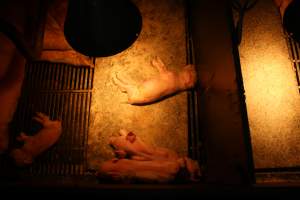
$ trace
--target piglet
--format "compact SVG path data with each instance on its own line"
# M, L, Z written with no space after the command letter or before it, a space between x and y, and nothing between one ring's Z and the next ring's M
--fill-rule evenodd
M187 179L191 181L199 181L202 174L201 175L201 170L199 165L197 161L195 160L193 160L187 157L182 158L184 159L186 170L187 168L188 174L189 174Z
M176 152L166 148L159 147L155 147L148 145L133 133L127 130L123 129L121 129L119 133L119 136L112 136L109 141L109 143L115 150L116 155L121 158L128 157L135 160L175 160L179 158L178 154Z
M174 160L154 160L142 161L126 159L120 159L114 158L114 159L106 161L101 164L96 176L103 179L107 178L111 179L115 181L128 182L136 181L145 182L157 182L164 183L173 181L181 168L181 163Z
M62 132L62 130L61 121L56 120L54 121L50 120L49 117L42 113L38 112L34 118L33 119L40 123L43 127L42 128L37 134L33 136L29 136L22 132L18 137L17 140L24 142L24 144L21 148L13 149L10 154L13 159L18 166L22 166L30 164L33 162L34 158L42 153L52 146L52 145L56 143L60 136Z
M195 67L194 65L188 65L184 66L182 70L178 73L174 72L168 70L164 64L161 59L157 58L152 61L152 65L157 68L158 72L159 72L158 76L151 79L145 81L138 85L132 84L125 80L120 79L116 73L113 77L113 82L122 90L120 91L127 93L128 99L128 104L147 104L155 102L161 99L174 94L191 88L195 85L197 78Z

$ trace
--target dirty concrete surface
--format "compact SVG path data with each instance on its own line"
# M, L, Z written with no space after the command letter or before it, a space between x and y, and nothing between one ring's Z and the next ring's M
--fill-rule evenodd
M151 60L156 57L159 56L170 70L179 71L186 63L184 1L182 0L166 0L162 1L158 0L149 1L145 0L133 0L141 13L143 21L141 33L133 45L124 51L114 56L98 58L96 60L93 95L91 109L91 117L88 141L87 161L89 169L97 169L100 163L115 156L108 142L109 137L118 134L119 129L124 128L132 131L148 144L172 149L181 155L187 155L188 142L187 93L183 92L156 103L143 106L137 106L126 104L127 95L121 92L119 88L112 82L112 75L117 72L119 77L124 78L137 84L144 80L153 77L159 73L151 64Z
M300 95L298 91L295 69L291 61L287 44L279 12L272 0L266 0L262 1L258 1L257 5L246 13L244 20L242 41L239 48L240 58L244 84L247 108L255 168L265 168L288 167L300 166L300 128Z

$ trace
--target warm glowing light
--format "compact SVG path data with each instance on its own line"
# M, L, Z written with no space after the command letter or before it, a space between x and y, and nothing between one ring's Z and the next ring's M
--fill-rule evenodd
M245 23L244 35L244 39L240 47L242 71L244 82L246 100L252 143L255 166L257 168L291 166L299 165L300 161L299 157L300 149L300 96L298 92L296 77L292 63L289 57L288 48L284 36L279 15L276 8L262 2L258 5L256 15L249 14Z
M186 61L184 11L180 1L168 7L169 1L137 1L137 5L142 13L143 19L143 27L140 35L134 44L123 52L113 56L102 58L97 58L96 62L94 82L94 89L92 101L90 131L89 132L88 163L89 167L94 168L98 167L100 162L112 158L113 154L112 148L108 145L109 137L118 133L120 128L125 128L135 133L150 145L165 147L175 150L181 155L187 155L187 132L188 128L187 117L187 93L182 93L155 104L144 106L133 106L125 103L127 100L127 95L121 92L119 87L112 82L112 76L116 73L121 77L136 83L157 75L158 71L151 64L151 60L157 56L161 58L170 70L179 70Z

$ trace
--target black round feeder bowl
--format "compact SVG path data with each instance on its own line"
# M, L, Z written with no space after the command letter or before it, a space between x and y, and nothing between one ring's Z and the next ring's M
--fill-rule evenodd
M69 4L64 26L64 30L65 38L73 49L87 56L96 57L100 57L111 56L121 52L131 46L137 38L141 30L142 24L142 17L137 7L129 0L69 0Z

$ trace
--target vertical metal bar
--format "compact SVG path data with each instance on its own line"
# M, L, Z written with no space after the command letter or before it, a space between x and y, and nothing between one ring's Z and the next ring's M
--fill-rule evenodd
M77 68L73 67L72 72L72 85L71 89L74 90L76 89L76 80L77 82L76 77L76 69Z
M51 149L51 154L53 162L52 161L53 165L53 170L55 175L57 175L57 165L56 150L56 146L54 145ZM52 115L52 120L56 118L57 108L57 104L58 94L55 93L51 95L53 95L53 106L52 113L51 117ZM57 81L56 84L58 84ZM57 90L57 87L56 88Z
M60 96L60 110L59 119L61 120L62 126L62 133L60 138L59 139L59 143L58 143L60 148L59 149L59 153L61 154L60 159L60 173L58 174L63 175L65 174L63 174L64 168L64 163L62 154L64 153L64 146L62 142L62 141L64 134L64 124L63 115L65 104L65 95L63 92ZM64 72L65 75L65 70ZM65 67L63 68L65 69Z
M46 105L47 95L44 93L39 95L42 95L40 96L41 106L39 110L40 111L44 113L46 113L45 110L46 112L47 103ZM49 157L47 153L44 157L43 162L43 172L42 174L46 176L47 174L48 176L48 169L50 164L49 160L48 156ZM46 80L43 81L48 82L49 78L48 76ZM46 67L49 69L49 66Z
M81 171L80 168L82 161L82 155L83 149L84 151L82 144L81 146L81 141L84 140L83 135L84 135L84 131L82 125L84 109L83 111L83 105L84 97L83 99L84 93L80 93L78 94L79 98L79 102L78 104L79 108L79 112L78 114L79 118L78 122L79 132L78 137L78 142L77 144L79 149L78 154L79 154L78 157L79 162L78 165L78 169L77 173L79 176Z
M73 175L76 175L77 173L77 160L79 143L78 139L79 141L78 135L79 137L80 131L78 125L79 119L78 121L79 112L78 107L79 109L79 101L80 101L79 97L79 93L74 93L76 101L75 105L74 120L74 130L75 128L74 136L73 153ZM79 82L78 80L77 83Z
M49 86L51 81L50 82L50 77L49 73L50 75L51 66L48 62L48 64L46 63L44 67L45 69L44 68L45 72L44 71L45 75L45 76L43 80L44 83L42 89L45 90L49 90Z
M74 176L76 172L75 170L75 166L76 164L74 162L75 159L73 158L76 158L76 155L73 154L76 153L76 149L74 151L74 147L76 148L77 142L77 140L76 142L78 132L77 127L77 106L78 108L77 103L78 99L76 98L78 97L76 93L73 93L74 97L73 106L74 104L73 109L74 107L72 114L73 114L72 117L73 120L72 127L74 127L74 131L72 135L72 143L73 141L72 145L73 149L72 154L72 173Z
M66 115L67 122L66 124L67 128L66 132L67 134L65 138L66 140L65 139L66 159L67 167L64 169L66 170L65 173L70 174L71 170L71 166L70 162L72 141L71 141L73 129L72 125L71 127L72 121L72 101L73 97L71 91L68 96L68 108L67 117ZM73 67L69 65L68 72L68 90L71 90L72 88L72 83Z
M80 68L80 84L79 89L82 90L84 89L84 85L85 75L85 68Z
M299 46L298 42L297 42L294 40L293 39L293 43L295 47L295 59L298 60L299 60Z
M71 132L73 131L71 125L70 127L71 117L71 105L72 107L71 95L73 94L69 93L67 95L67 103L68 101L67 108L65 118L65 135L64 139L65 154L66 158L65 161L66 165L64 171L65 174L69 174L70 168L69 169L70 164L69 159L71 148L70 149L71 144L71 140L70 142L71 136Z
M68 67L67 69L67 64L64 64L63 67L63 77L62 88L60 89L65 90L66 89L67 79L66 81L67 75L67 71Z
M56 145L57 149L56 147L56 154L58 154L58 160L60 160L56 163L58 163L58 175L62 175L62 157L60 156L61 152L61 147L60 142L59 142L61 138L59 138ZM61 119L62 107L63 101L62 103L63 95L60 93L58 93L58 105L56 119Z
M68 77L67 81L68 79L68 84L66 85L68 85L67 89L70 90L71 90L72 76L72 68L70 65L68 68Z
M60 73L59 84L59 88L57 89L62 90L63 89L64 79L64 75L65 77L64 72L64 68L65 70L64 64L60 64L59 68L60 66Z
M33 84L33 89L36 90L36 89L40 89L41 83L42 83L42 79L41 77L43 73L42 68L42 62L39 62L36 64L37 68L37 77L35 79L36 81L34 85Z
M52 77L51 77L53 81L52 85L51 90L55 90L56 89L57 81L58 67L56 62L53 67L53 72Z
M94 71L94 68L90 68L91 72L91 78L90 76L91 82L90 80L90 85L89 89L92 89L93 87Z
M80 86L80 68L76 68L76 79L75 77L76 82L75 86L75 90L78 90Z
M68 151L68 172L71 176L72 170L72 162L71 164L72 154L73 138L74 129L72 125L73 119L74 104L73 100L74 98L72 93L70 93L70 102L69 119L68 127L70 131L69 133L68 144L69 153Z
M66 75L65 70L66 72L66 64L61 64L61 67L60 65L62 73L61 78L60 90L63 90L65 86L65 81Z
M67 109L65 119L65 132L66 136L64 142L65 146L66 158L65 160L66 164L64 171L65 174L69 174L70 170L70 160L69 160L71 152L71 144L72 146L71 139L71 134L73 130L71 126L70 127L71 121L71 116L72 98L72 94L69 92L67 96L67 100L68 104L67 105ZM70 90L71 90L72 86L72 74L73 70L72 66L69 65L68 68L67 89Z
M83 68L83 77L82 88L80 88L84 90L87 89L86 86L87 79L87 75L86 71L87 73L87 68Z
M41 78L41 82L39 83L42 83L38 86L36 87L39 87L39 90L45 90L47 85L47 80L46 82L47 78L47 72L49 68L49 66L43 62L41 62L41 70L42 72L40 78Z
M59 63L56 63L56 66L57 68L55 80L56 80L55 83L55 90L58 90L59 88L60 81L59 83L60 79L60 74L61 68Z
M83 93L82 106L82 117L81 121L82 127L82 135L83 133L81 140L81 146L82 150L81 155L81 167L80 174L82 174L83 176L84 170L85 158L86 144L87 143L86 139L86 135L88 132L88 130L86 129L90 128L86 126L86 120L88 112L88 110L87 105L89 92L85 92L87 93Z
M90 112L91 106L92 96L92 92L90 92L88 93L87 108L88 108L86 126L85 142L85 146L88 146L86 145L88 141L89 128L90 124ZM84 157L85 155L84 164L84 169L87 169L87 148L85 148L85 150Z
M60 175L64 175L65 160L63 154L64 156L65 151L65 147L63 146L65 146L63 142L65 137L65 124L64 126L65 122L65 114L64 116L66 102L65 95L65 93L64 93L60 96L62 96L62 102L61 113L60 118L62 126L62 132L61 136L59 140L59 144L60 148L59 151L61 155L61 164Z
M292 59L295 60L296 60L295 49L295 48L293 40L289 37L289 41L291 48L292 52L291 50L292 55Z
M50 64L48 68L47 79L47 83L46 90L50 90L52 89L53 81L53 74L54 68L52 63L51 66Z
M36 110L37 112L41 112L46 114L46 103L47 97L45 93L39 93L38 102L39 100L39 105L37 109ZM45 158L42 160L43 164L43 170L42 174L47 174L47 165L44 163L49 160L46 158ZM44 81L46 81L45 79ZM35 113L34 114L35 116Z
M52 93L49 93L48 96L48 116L52 119L53 117L54 103L53 104L55 97ZM53 160L53 155L51 154L49 154L49 160L51 164L51 167L49 167L49 174L54 174L55 172L52 166L53 166L54 158ZM55 74L53 74L52 76L53 80L52 78L53 81Z
M87 70L87 76L86 85L86 89L90 89L90 82L91 70L89 67Z

